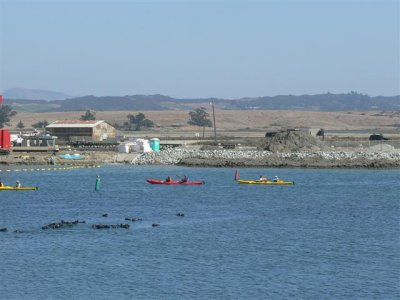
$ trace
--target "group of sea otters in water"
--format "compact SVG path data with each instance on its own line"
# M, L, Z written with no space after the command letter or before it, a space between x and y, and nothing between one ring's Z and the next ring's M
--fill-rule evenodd
M62 228L71 227L81 223L86 223L86 221L77 220L71 221L66 221L62 220L59 222L57 222L46 224L41 227L43 230L52 229L58 229ZM129 229L131 225L127 224L93 224L91 227L94 229L105 229L118 228ZM126 217L125 220L134 222L138 221L142 221L143 219L139 217ZM158 227L161 225L157 223L152 223L152 227ZM177 213L176 216L180 217L184 217L184 213ZM0 232L7 232L7 228L0 228ZM15 233L22 233L26 231L20 230L14 230ZM102 217L108 217L108 213L102 215Z

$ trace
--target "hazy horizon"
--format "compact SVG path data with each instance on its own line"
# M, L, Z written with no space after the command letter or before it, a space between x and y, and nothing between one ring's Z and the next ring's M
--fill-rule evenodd
M0 54L0 91L18 87L30 89L55 91L73 96L95 95L104 96L145 95L160 94L177 98L206 98L210 97L231 99L268 96L358 92L372 96L400 95L399 1L301 1L218 1L214 2L204 1L107 1L18 1L0 0L0 31L1 35Z

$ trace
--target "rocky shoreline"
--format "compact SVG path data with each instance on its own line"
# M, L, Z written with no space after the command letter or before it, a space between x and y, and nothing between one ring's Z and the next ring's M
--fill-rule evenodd
M57 156L53 156L49 154L40 153L21 155L0 156L0 169L5 169L1 165L5 166L14 165L48 165L52 157L56 165L90 165L113 164L150 165L179 165L197 167L268 167L325 168L355 168L396 169L400 168L400 151L397 150L388 152L354 151L308 151L273 153L269 151L221 150L205 150L181 148L174 148L158 152L142 153L134 153L124 154L112 152L79 152L85 158L82 160L64 160Z
M313 152L309 151L284 153L275 153L267 151L251 151L229 150L199 150L171 149L165 151L141 154L131 161L131 164L138 165L158 164L163 165L181 165L197 167L286 167L313 168L400 168L400 152L364 152L354 151L350 152L324 151Z

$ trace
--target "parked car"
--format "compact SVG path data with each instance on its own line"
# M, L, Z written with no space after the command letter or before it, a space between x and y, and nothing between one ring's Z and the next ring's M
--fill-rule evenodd
M372 141L388 140L390 140L390 139L384 136L382 135L384 134L372 134L371 136L370 134L369 140Z

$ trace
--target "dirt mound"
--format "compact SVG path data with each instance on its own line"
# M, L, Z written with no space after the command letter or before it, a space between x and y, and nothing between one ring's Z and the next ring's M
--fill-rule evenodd
M263 138L259 143L258 148L262 150L267 150L273 152L290 152L301 151L305 150L318 151L323 148L323 144L315 137L310 135L310 134L299 131L285 131L283 132L278 132L275 136Z

